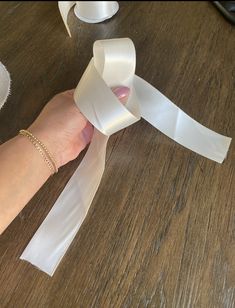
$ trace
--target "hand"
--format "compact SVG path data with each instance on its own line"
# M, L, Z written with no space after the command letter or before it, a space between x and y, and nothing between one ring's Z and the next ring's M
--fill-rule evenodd
M90 143L93 133L93 127L81 113L73 100L74 89L55 95L44 108L33 124L29 127L29 131L45 144L48 149L55 159L58 168L64 165L77 157L82 150ZM129 94L129 88L125 87L118 87L113 89L114 94L118 97L121 102L125 103L126 100Z

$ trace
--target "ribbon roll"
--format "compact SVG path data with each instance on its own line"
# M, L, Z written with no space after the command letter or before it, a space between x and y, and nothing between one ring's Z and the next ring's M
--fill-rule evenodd
M10 87L11 81L9 73L4 65L0 62L0 109L2 108L6 101L10 93Z
M88 23L98 23L111 18L112 16L116 14L119 8L118 2L116 1L62 1L58 1L58 5L60 12L62 18L68 33L71 38L71 34L67 21L68 14L71 8L75 5L74 11L76 16L81 20Z
M75 91L74 98L77 105L82 112L95 127L93 138L84 158L46 218L35 234L20 258L30 262L50 275L53 274L85 218L100 183L105 167L105 158L108 136L137 121L142 117L156 128L172 139L191 150L217 162L221 163L226 156L230 144L231 138L220 135L203 126L191 118L151 85L141 78L135 75L135 49L132 41L128 38L120 39L104 40L95 42L93 53L94 54ZM130 96L124 107L109 88L121 85L130 87Z

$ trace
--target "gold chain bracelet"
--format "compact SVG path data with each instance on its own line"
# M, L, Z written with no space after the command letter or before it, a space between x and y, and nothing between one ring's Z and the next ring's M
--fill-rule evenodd
M19 133L19 135L26 136L38 151L43 158L46 163L51 171L52 171L52 175L53 174L58 172L58 169L55 160L44 144L28 130L20 130Z

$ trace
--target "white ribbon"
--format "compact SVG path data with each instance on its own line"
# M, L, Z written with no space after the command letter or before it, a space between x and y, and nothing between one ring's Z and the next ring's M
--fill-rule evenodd
M2 108L6 101L8 96L9 96L10 91L10 87L11 81L9 73L4 65L0 62L0 109Z
M232 139L218 134L201 125L187 115L156 89L141 78L135 75L135 48L130 38L97 41L94 45L94 54L75 91L74 98L76 103L81 111L95 127L94 135L85 157L42 224L37 231L20 258L30 262L52 276L54 272L80 227L89 209L91 203L99 186L105 166L105 158L108 136L129 125L139 120L140 116L169 137L187 148L208 158L221 163L226 156L231 140ZM129 99L125 106L119 101L109 88L121 85L131 88Z
M118 12L119 6L117 1L58 1L59 10L64 23L70 37L71 37L71 34L67 21L68 14L71 8L75 5L74 11L76 16L81 20L88 23L98 23L110 18Z

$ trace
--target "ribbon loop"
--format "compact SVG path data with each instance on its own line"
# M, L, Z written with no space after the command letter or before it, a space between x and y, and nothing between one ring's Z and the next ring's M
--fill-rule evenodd
M93 46L94 64L97 70L102 76L105 81L109 87L113 87L123 85L130 87L132 85L133 79L135 73L136 61L136 57L135 48L133 42L128 38L124 38L122 39L116 39L104 40L96 41Z
M75 91L74 98L76 103L83 114L99 131L108 136L136 122L140 119L140 112L133 85L133 79L135 71L135 65L136 61L135 56L135 49L133 43L130 39L126 38L127 39L118 39L98 41L94 43L93 53L94 57L90 62ZM117 98L109 88L117 85L124 85L130 87L130 94L126 106L123 105Z

